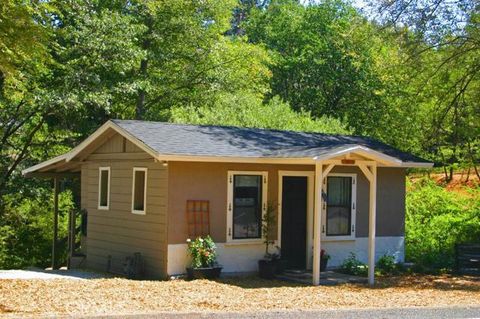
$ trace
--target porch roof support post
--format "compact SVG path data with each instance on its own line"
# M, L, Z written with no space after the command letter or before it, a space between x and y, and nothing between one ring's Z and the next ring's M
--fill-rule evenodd
M321 219L322 205L322 191L323 177L322 173L323 167L323 162L316 162L315 167L315 182L314 211L314 227L313 234L314 232L313 253L313 261L312 270L313 276L312 285L320 285L320 265L321 243L321 225L322 217Z
M54 177L54 206L53 227L53 231L52 252L52 257L51 264L52 270L58 269L57 268L57 263L56 248L58 240L58 208L59 186L59 177Z
M369 226L368 249L368 279L369 285L374 285L375 280L374 276L375 272L375 248L376 226L376 204L377 182L377 168L376 164L371 166L371 178L369 181L370 186L369 197Z

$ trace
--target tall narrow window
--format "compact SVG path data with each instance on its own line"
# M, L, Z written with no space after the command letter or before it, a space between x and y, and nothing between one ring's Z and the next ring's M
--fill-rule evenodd
M228 232L227 236L229 240L258 240L262 238L262 218L266 205L266 173L260 172L256 173L242 172L229 172L229 186L228 221Z
M99 170L99 179L98 202L98 209L107 210L109 209L110 195L110 167L100 167Z
M133 179L132 202L132 213L139 214L146 214L146 202L147 180L147 168L133 168Z
M353 192L352 188L354 176L329 176L327 179L327 201L326 236L351 236L352 232L353 198Z

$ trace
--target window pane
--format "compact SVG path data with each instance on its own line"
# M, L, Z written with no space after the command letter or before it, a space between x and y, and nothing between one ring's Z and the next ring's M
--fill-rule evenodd
M100 201L99 205L102 207L107 207L108 205L108 191L109 175L109 171L107 170L101 170L100 173Z
M327 236L350 235L351 233L351 214L352 182L352 177L328 177L327 182Z
M145 180L145 171L135 171L134 182L134 210L143 211L144 211L144 202Z
M262 175L234 175L233 222L233 238L236 239L257 238L261 238L261 220L262 190Z

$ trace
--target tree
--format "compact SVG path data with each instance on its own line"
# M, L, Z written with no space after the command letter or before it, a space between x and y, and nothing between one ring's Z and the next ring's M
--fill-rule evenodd
M205 106L200 108L188 107L183 107L172 109L172 119L174 122L206 125L224 125L261 128L316 132L336 134L349 134L352 132L347 129L345 125L338 120L324 116L313 120L308 112L297 112L291 109L289 105L281 101L279 97L274 97L267 103L263 103L262 99L250 93L244 92L241 94L236 94L228 93L224 94L217 100L213 106Z
M271 83L271 96L278 95L298 111L305 110L317 117L326 115L345 121L359 134L370 134L376 130L377 121L386 110L382 98L376 93L382 90L382 82L376 73L374 57L376 50L380 50L376 28L370 24L355 11L353 7L341 1L323 1L318 4L303 5L296 1L288 0L273 1L266 10L254 10L246 24L247 36L252 43L264 44L271 52L273 61L271 67L273 75Z
M37 141L37 135L44 127L45 122L50 110L36 95L40 90L37 81L48 74L48 65L52 62L47 46L51 30L48 26L48 17L40 14L49 6L42 3L22 1L1 1L0 8L0 144L0 215L3 207L2 196L8 192L8 181L16 173L20 163L28 156L31 149L31 145Z
M480 161L478 146L480 141L478 114L480 113L480 105L478 98L480 62L480 6L478 1L470 0L447 1L443 0L396 0L371 2L370 10L377 21L385 26L393 29L399 34L403 35L404 46L408 53L407 58L401 63L416 65L411 70L410 82L412 83L424 114L422 126L426 128L422 143L424 149L445 167L446 180L452 179L454 167L465 165L473 166L478 176L477 166Z

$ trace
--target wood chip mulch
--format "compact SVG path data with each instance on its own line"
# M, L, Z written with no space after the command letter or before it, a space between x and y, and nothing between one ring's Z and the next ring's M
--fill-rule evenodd
M480 306L480 277L457 277L445 275L442 276L405 276L379 279L375 289L361 284L315 287L286 282L261 280L255 277L221 279L217 281L198 280L189 282L184 280L162 281L136 281L118 278L106 279L73 280L65 279L0 280L0 316L69 315L73 314L82 315L123 314L145 313L169 311L195 312L210 311L235 311L291 310L390 307L461 306Z

